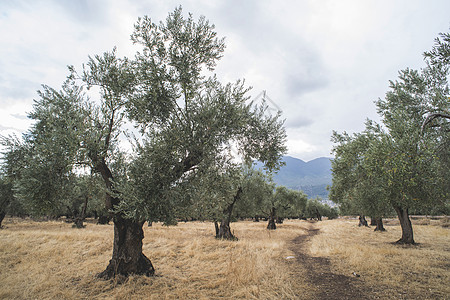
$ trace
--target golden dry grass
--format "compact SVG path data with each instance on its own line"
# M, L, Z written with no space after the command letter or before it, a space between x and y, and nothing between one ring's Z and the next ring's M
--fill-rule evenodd
M387 299L396 298L419 299L447 299L450 294L449 284L450 246L449 229L434 225L438 221L431 221L429 225L418 225L414 227L417 246L403 247L391 244L400 236L400 227L393 220L385 233L377 233L368 228L357 228L357 220L333 220L310 224L305 221L287 221L275 231L265 230L266 223L240 222L232 224L232 229L239 238L237 242L215 240L213 236L214 226L210 223L195 222L181 223L174 227L163 227L159 223L149 228L145 226L144 252L152 261L156 269L156 277L132 276L122 284L97 279L95 275L106 267L112 251L113 225L101 226L88 223L85 229L75 229L65 222L37 222L15 219L5 219L5 229L0 230L0 299L313 299L316 291L314 286L308 281L307 270L293 260L285 260L287 256L293 255L291 242L296 236L304 234L311 225L321 231L308 242L309 254L316 256L326 256L330 258L334 272L351 276L351 272L357 272L368 286L380 287L377 297Z
M109 260L112 250L113 229L111 225L107 226L88 224L85 229L78 230L63 222L37 222L8 219L3 222L7 228L0 231L0 298L5 299L220 299L294 299L298 290L308 290L308 286L291 273L291 269L286 262L285 257L292 254L287 245L295 236L303 233L296 222L289 222L280 226L279 230L271 233L265 229L266 223L241 222L232 224L235 233L239 238L239 242L219 241L213 237L214 226L210 223L193 222L180 224L174 227L163 227L159 223L149 228L145 226L144 252L152 261L156 269L156 276L150 278L138 276L131 277L122 284L96 279L95 274L103 270Z
M449 220L429 220L431 219L413 221L415 240L418 244L413 246L401 246L393 243L401 237L401 229L397 220L387 220L386 225L387 232L373 232L373 227L357 227L358 220L345 220L341 219L317 223L321 233L311 240L310 245L311 254L315 256L325 256L330 258L335 272L351 276L354 271L360 275L362 280L368 285L378 289L378 297L389 299L450 299L450 232L448 228L443 228Z

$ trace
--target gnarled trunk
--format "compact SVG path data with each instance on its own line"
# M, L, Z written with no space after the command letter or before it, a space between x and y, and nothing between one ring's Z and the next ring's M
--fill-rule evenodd
M405 209L399 206L394 206L395 211L397 212L398 218L399 219L402 230L402 237L395 243L404 244L415 244L413 236L413 231L412 224L409 217L408 209Z
M216 236L216 238L222 239L233 240L237 240L237 237L232 234L230 226L230 221L226 218L225 218L221 221L218 233Z
M374 231L386 231L383 225L383 222L381 217L378 218L373 218L371 219L375 221L375 223L376 227L375 227Z
M216 229L216 238L223 239L233 240L237 240L237 237L236 237L231 233L230 224L234 205L236 202L240 197L242 192L242 188L240 187L239 187L237 192L232 201L223 212L224 216L221 221L218 233L217 232L217 226Z
M155 270L150 260L143 254L142 250L144 234L142 229L143 223L128 219L126 219L119 215L114 217L114 240L112 257L106 270L98 274L98 277L105 279L113 278L118 275L129 276L127 275L134 274L150 276L154 274Z
M275 220L276 216L276 211L275 207L272 207L272 208L269 215L269 219L267 227L267 229L271 230L275 230L276 228Z
M98 277L108 279L120 275L128 276L130 274L134 274L152 276L155 271L151 261L142 253L142 242L144 235L142 227L145 221L138 221L124 218L123 214L117 213L110 213L114 223L114 233L113 254L108 266L104 271L98 274ZM101 175L106 187L105 205L106 211L111 211L120 204L121 199L111 195L117 193L113 185L114 179L112 173L107 164L105 157L98 156L98 153L90 152L89 156L97 172ZM178 179L186 172L199 163L202 156L202 151L193 151L178 165L171 169ZM108 147L114 121L114 113L110 119L109 132L105 140L105 145Z
M364 215L360 215L359 218L359 222L358 226L362 226L369 227L368 224L368 223Z
M121 213L109 214L113 217L114 227L114 233L113 252L112 257L106 269L97 275L99 278L108 279L116 277L118 275L126 276L133 274L150 276L154 274L155 270L150 260L143 254L142 250L144 234L142 227L145 221L138 221L124 218ZM111 172L106 163L104 158L99 159L94 155L92 159L95 164L97 171L101 174L108 191L114 191L112 183L113 177ZM107 192L105 196L105 207L108 211L120 203L120 199L113 196Z

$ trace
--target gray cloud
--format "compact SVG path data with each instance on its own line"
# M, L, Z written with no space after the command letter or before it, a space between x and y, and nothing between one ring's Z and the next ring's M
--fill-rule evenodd
M18 101L26 101L33 98L36 95L37 83L30 80L24 79L15 78L8 80L1 80L0 87L0 105L9 105Z
M25 114L15 113L17 114L12 114L10 115L17 119L23 120L27 120L29 119L27 115Z
M18 129L13 127L9 127L0 125L0 131L9 130L19 131L20 133L20 129Z
M319 61L316 62L318 63L314 66L309 63L296 62L286 67L283 75L284 83L286 89L286 93L292 97L297 97L303 94L328 87L329 82L328 78L324 74L324 72Z
M438 0L430 2L403 0L392 2L375 0L313 1L255 1L221 0L217 1L195 0L181 0L184 12L192 12L196 18L203 14L215 25L220 36L226 36L227 50L216 70L219 78L229 82L244 77L247 84L254 87L249 96L256 97L263 89L283 112L286 122L291 155L308 160L320 156L328 156L331 148L330 136L332 130L355 132L362 129L365 117L377 118L373 101L385 94L388 88L388 80L396 78L398 70L408 67L417 68L423 66L421 53L430 49L437 34L449 30L448 10L450 12L450 1ZM40 84L44 83L57 88L67 75L66 65L72 64L79 68L89 55L101 53L117 45L119 52L130 49L129 36L138 17L147 14L156 22L163 20L181 2L177 0L161 1L151 0L105 1L38 0L34 1L0 1L0 29L2 36L0 43L0 105L24 110L29 108ZM15 112L0 110L0 130L10 128L15 119L24 121L24 111ZM24 105L13 106L21 101Z
M74 22L86 24L84 23L100 23L104 18L104 12L107 11L107 3L103 1L97 1L79 0L75 1L69 0L55 0L57 1L52 1L54 5L56 5L63 9L66 16L70 17Z
M294 129L298 129L306 127L311 125L314 123L313 120L307 117L297 115L290 118L287 118L285 122L285 126L288 128Z

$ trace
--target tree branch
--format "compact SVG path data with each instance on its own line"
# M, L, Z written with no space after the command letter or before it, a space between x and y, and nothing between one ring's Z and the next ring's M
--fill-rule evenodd
M450 115L449 114L439 113L433 113L429 115L428 115L424 122L423 123L421 127L421 133L423 134L425 127L429 124L435 119L440 118L445 118L450 119Z

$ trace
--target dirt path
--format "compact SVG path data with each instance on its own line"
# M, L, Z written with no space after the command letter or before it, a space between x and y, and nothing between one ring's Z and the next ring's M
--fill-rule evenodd
M315 228L314 223L309 223L306 234L296 237L292 242L291 249L294 253L295 259L295 263L291 265L295 268L300 266L306 270L309 283L316 291L314 295L314 299L376 299L370 296L372 293L371 289L365 285L360 278L355 276L349 276L333 273L330 269L330 260L324 257L313 257L308 254L307 243L311 238L319 233L319 229Z

